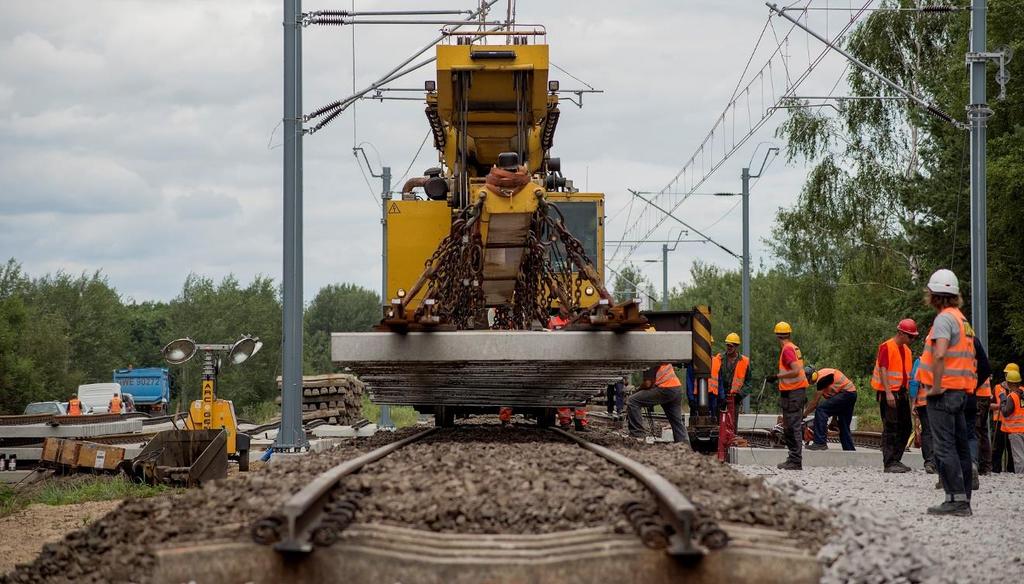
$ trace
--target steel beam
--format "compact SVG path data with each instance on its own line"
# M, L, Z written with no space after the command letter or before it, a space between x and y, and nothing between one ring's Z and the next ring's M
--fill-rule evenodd
M539 362L570 362L597 363L613 361L658 363L663 362L679 363L691 360L691 332L636 332L618 333L599 331L483 331L472 330L452 332L412 332L405 334L383 332L331 333L331 361L344 365L361 362L390 362L397 364L412 362Z

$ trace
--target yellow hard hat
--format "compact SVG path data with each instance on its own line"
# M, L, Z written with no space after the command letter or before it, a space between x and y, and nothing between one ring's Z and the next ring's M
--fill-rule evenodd
M1011 371L1006 374L1006 381L1012 383L1021 383L1021 373L1018 371Z
M739 345L741 342L740 336L737 333L733 332L727 335L725 339L725 344Z
M792 328L789 323L784 321L780 321L775 325L774 330L774 334L792 334Z
M1004 373L1008 373L1011 371L1015 371L1020 372L1020 367L1015 363L1011 363L1007 364L1003 371Z

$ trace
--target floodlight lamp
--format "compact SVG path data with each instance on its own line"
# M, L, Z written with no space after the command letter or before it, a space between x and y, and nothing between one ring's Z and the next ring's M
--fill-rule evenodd
M587 286L584 291L587 296L591 296L595 294L595 290L593 286Z
M397 294L398 298L405 298L405 297L407 293L405 289L404 288L400 288L397 290Z
M555 93L559 91L559 88L560 84L558 80L549 80L548 84L548 88L551 93Z
M228 362L232 365L239 365L257 353L263 345L259 338L245 335L233 344L228 354Z
M165 346L161 352L163 357L169 364L176 365L182 364L188 361L195 355L197 348L195 341L187 337L172 341Z

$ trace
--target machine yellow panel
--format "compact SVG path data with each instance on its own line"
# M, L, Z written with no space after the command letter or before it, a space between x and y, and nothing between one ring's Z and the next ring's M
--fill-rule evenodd
M564 217L566 226L573 236L580 241L599 276L604 280L604 193L556 192L547 192L545 196L547 201L557 207ZM598 301L597 293L582 297L582 306L588 306ZM579 277L578 272L574 277Z
M387 225L387 299L397 298L399 287L408 290L423 273L425 263L438 247L442 240L449 234L451 226L451 211L446 201L413 201L393 200L388 202ZM418 305L425 290L421 290L408 306L413 310Z

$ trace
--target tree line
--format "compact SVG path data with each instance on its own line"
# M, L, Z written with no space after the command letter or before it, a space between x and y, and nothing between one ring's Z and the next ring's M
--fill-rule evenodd
M192 273L186 278L178 295L168 302L151 301L137 302L122 298L100 271L75 275L63 272L31 278L13 258L0 267L0 414L20 413L29 401L66 400L79 384L111 381L113 369L125 367L166 366L172 373L172 398L180 403L199 397L200 358L180 366L167 366L160 350L168 341L188 336L199 342L232 343L245 333L259 336L265 343L260 353L240 366L222 368L218 396L230 399L241 409L277 397L276 377L280 374L281 300L279 288L272 279L259 275L245 285L230 275L218 282ZM334 284L321 288L305 310L304 369L307 374L330 372L329 332L369 330L380 318L378 293L352 284Z
M774 373L778 350L770 328L778 319L792 322L795 340L812 365L837 367L853 377L869 377L878 343L890 337L900 318L915 318L924 336L935 313L923 303L925 283L935 269L950 268L959 276L965 315L971 315L969 136L965 130L903 100L857 100L842 103L837 114L826 108L800 108L797 101L777 133L791 162L807 162L810 170L796 204L778 211L769 244L774 261L752 277L752 358L756 374ZM1001 372L1005 364L1024 358L1024 291L1020 272L1024 262L1021 205L1024 200L1024 65L1019 59L1010 61L1006 100L997 100L996 67L989 66L988 93L994 114L988 121L988 261L989 351L994 371ZM967 47L970 11L939 15L877 10L855 27L845 47L868 65L962 121L970 100L964 58ZM692 268L690 284L672 290L671 307L681 309L703 302L712 306L715 337L740 328L740 272L697 263ZM991 0L988 5L988 46L1024 50L1024 13L1013 0ZM846 77L853 96L897 96L888 86L852 65ZM917 2L889 0L881 8L916 8Z

